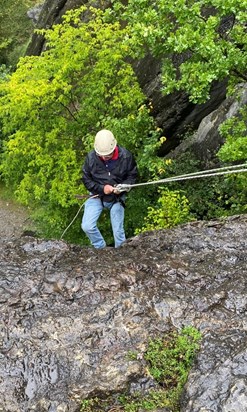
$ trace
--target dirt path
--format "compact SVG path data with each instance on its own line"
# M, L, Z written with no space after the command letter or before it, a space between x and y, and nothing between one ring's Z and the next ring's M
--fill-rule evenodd
M29 229L31 224L31 220L29 216L28 209L19 205L12 201L0 199L0 240L7 239L11 239L20 237L22 235L23 231Z

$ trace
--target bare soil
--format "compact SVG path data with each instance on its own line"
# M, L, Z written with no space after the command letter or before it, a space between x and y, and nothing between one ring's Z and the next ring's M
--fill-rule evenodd
M29 230L32 223L30 218L29 209L22 206L11 200L0 199L0 238L1 240L5 239L9 239L18 238L22 235L25 230Z

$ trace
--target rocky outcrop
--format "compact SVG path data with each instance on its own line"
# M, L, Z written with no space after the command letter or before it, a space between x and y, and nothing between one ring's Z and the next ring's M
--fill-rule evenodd
M51 28L53 24L59 21L61 11L66 4L67 0L51 0L53 1L46 0L42 5L41 9L38 15L38 19L36 22L36 29L47 29ZM44 36L36 32L34 32L31 39L26 51L26 55L40 55L43 49L44 45Z
M192 154L206 167L217 162L215 155L225 141L219 132L219 127L225 120L238 115L241 109L247 105L247 84L243 84L238 87L237 95L226 98L220 106L202 120L196 132L190 138L185 140L173 151L169 153L169 158L177 158L182 154L187 152Z
M32 8L28 10L27 15L33 22L34 24L38 24L37 23L39 19L40 15L43 5L44 4L39 4L37 5L36 5Z
M144 93L151 102L153 107L152 114L166 139L167 139L160 150L160 156L164 156L180 144L185 133L191 133L197 129L202 119L216 109L224 100L226 96L226 82L215 82L211 91L211 96L209 100L203 104L194 104L189 101L188 96L183 92L176 92L164 97L162 93L161 70L161 63L149 55L142 60L134 64L135 71Z
M88 0L45 0L42 6L36 25L38 29L44 28L47 29L51 28L53 24L60 23L63 15L69 10L77 8L83 5L88 3ZM34 32L26 51L26 55L39 55L42 51L44 47L44 36L41 35ZM107 6L108 2L106 1L103 7Z
M169 230L149 232L128 240L124 246L118 249L96 250L69 245L62 241L48 241L27 237L16 239L1 239L0 260L0 316L1 322L0 343L0 410L9 412L46 411L52 412L79 411L81 399L91 396L103 397L113 393L144 391L155 384L152 378L147 376L143 356L149 338L165 335L171 327L180 328L186 325L193 325L202 332L201 347L188 380L181 403L181 412L221 411L228 412L246 412L247 396L247 331L246 257L247 237L247 216L236 216L231 218L208 222L194 222ZM129 351L138 353L137 360L131 360L128 356Z

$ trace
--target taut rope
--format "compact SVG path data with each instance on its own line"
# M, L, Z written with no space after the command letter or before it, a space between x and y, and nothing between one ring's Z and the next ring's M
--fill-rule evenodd
M208 177L223 175L240 173L247 172L247 163L238 165L221 167L221 168L210 169L205 171L196 172L158 180L141 183L133 184L120 184L115 187L118 192L130 191L132 188L144 186L156 184L160 184L178 181L193 179ZM76 219L85 203L86 199L80 207L74 218L61 235L60 239L62 239L65 234L70 227ZM74 195L79 199L88 198L88 195ZM94 198L98 197L98 195L90 196L90 197Z

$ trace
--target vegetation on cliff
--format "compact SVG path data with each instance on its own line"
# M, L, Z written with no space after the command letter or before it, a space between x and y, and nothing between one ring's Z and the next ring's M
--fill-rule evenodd
M27 11L39 1L35 0L8 0L7 2L4 0L0 0L0 65L12 66L15 67L19 59L25 52L26 47L34 28L32 21L28 18Z
M152 104L147 101L137 81L130 61L141 57L148 51L164 61L162 75L165 94L177 90L185 90L194 102L202 102L208 99L212 82L229 78L229 93L233 92L238 82L246 80L246 1L236 0L222 4L216 0L206 1L163 1L130 0L127 7L118 1L112 1L112 7L104 11L84 6L65 15L62 23L42 32L46 40L46 49L41 55L21 58L14 73L2 75L0 106L0 115L2 123L2 138L1 173L4 180L13 190L20 201L34 207L47 236L59 236L78 208L74 193L86 193L80 181L81 168L86 152L91 149L95 133L104 126L114 131L119 143L132 151L138 160L141 181L163 178L178 166L172 165L157 156L157 151L163 140L162 131L156 127L152 117ZM126 226L128 236L139 230L144 230L155 225L155 216L161 204L173 211L169 226L188 220L192 216L185 200L185 209L174 208L174 199L186 193L177 194L178 187L173 187L174 191L140 190L130 195ZM242 111L240 120L235 118L228 121L220 131L227 140L219 154L221 160L229 162L247 159L246 131L246 110ZM222 179L209 202L213 204L211 216L228 214L236 211L236 200L239 212L246 212L246 192L237 199L230 196L230 192L246 190L246 176L232 180ZM79 224L68 233L68 240L78 241L81 237ZM207 216L206 210L202 213L193 207L194 218ZM103 233L107 234L108 228L102 215ZM144 228L142 223L146 215L150 225ZM198 188L196 199L200 199L202 189ZM164 212L161 212L161 226ZM124 18L126 25L121 23Z
M146 351L143 356L143 360L146 365L146 375L153 379L153 389L141 392L133 391L131 395L127 394L119 394L105 398L107 399L93 398L82 400L80 412L91 412L96 411L100 412L111 411L122 412L155 411L159 408L166 408L171 412L179 412L180 408L179 401L197 352L200 346L201 333L195 328L191 326L186 326L179 331L173 330L161 337L156 339L150 339ZM131 360L135 361L139 358L137 353L133 352L129 354Z

